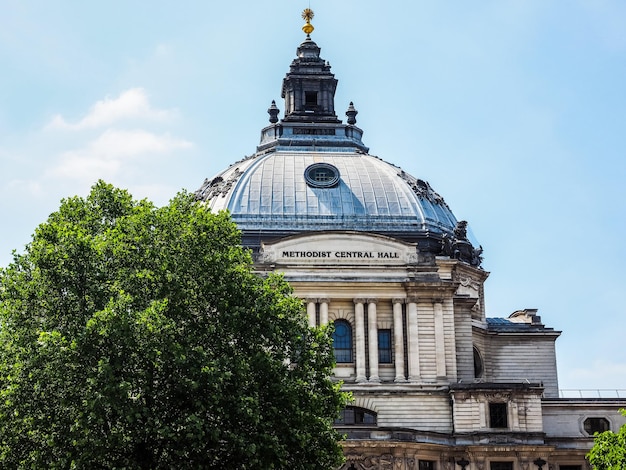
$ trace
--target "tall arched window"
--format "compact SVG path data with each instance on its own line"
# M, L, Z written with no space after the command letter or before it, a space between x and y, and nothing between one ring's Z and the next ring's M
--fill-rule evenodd
M348 363L352 362L352 328L349 322L342 320L336 320L334 323L333 344L335 359L337 363Z
M473 349L474 372L474 377L476 378L480 378L483 376L484 368L483 361L479 351L475 346Z

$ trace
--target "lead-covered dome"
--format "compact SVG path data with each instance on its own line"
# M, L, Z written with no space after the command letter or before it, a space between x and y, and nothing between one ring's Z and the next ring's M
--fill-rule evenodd
M411 176L400 168L372 155L362 141L363 131L355 125L357 112L351 102L348 108L346 125L337 118L334 107L334 98L337 82L327 62L320 58L320 48L308 37L298 48L297 53L283 82L282 95L285 101L285 116L278 120L279 110L274 101L268 110L270 125L262 130L260 144L253 155L234 164L213 178L207 179L195 195L215 210L228 210L243 233L244 243L256 251L262 242L305 232L330 231L351 231L376 233L418 243L420 251L456 256L471 262L473 249L466 236L464 223L460 226L444 199L425 181ZM465 250L457 249L464 244Z
M371 155L332 150L320 151L278 151L256 154L235 164L211 180L207 180L197 194L215 210L228 209L241 230L269 233L329 230L350 230L411 235L419 232L452 233L457 221L445 202L426 182L412 177L399 168Z

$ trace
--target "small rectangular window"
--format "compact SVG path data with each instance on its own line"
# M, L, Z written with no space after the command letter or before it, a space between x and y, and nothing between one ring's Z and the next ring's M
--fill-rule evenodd
M582 470L582 466L580 465L559 465L559 470Z
M317 92L315 92L305 91L305 106L309 107L310 106L317 106Z
M349 406L342 410L339 416L335 421L334 424L339 425L376 425L377 421L377 418L375 413L368 410Z
M420 460L419 461L419 470L435 470L435 463L434 461Z
M491 462L490 465L490 470L513 470L513 462Z
M392 353L391 330L389 329L378 329L378 339L379 363L392 363Z
M491 428L508 428L507 404L505 403L489 403L489 418Z

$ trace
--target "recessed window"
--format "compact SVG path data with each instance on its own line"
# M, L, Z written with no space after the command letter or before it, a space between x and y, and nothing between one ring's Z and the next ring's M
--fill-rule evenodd
M434 461L420 460L419 461L419 470L435 470L435 463Z
M505 403L489 403L489 420L491 428L508 428L507 404Z
M339 180L339 170L332 165L325 163L317 163L307 167L304 174L306 182L309 186L320 188L335 186Z
M490 470L513 470L513 462L492 462L494 461L490 462Z
M333 346L336 363L352 363L352 329L350 324L344 320L338 320L334 322Z
M305 110L312 110L316 108L318 103L317 100L317 92L307 91L305 91Z
M389 329L378 329L378 334L379 363L392 363L392 353L391 330Z
M587 434L592 435L596 433L601 433L610 430L610 425L609 421L605 418L599 417L590 417L585 420L583 424L584 424L584 429Z
M348 406L342 410L339 417L335 421L335 425L377 425L377 418L376 413L366 409Z
M474 377L477 378L481 378L483 374L484 370L483 362L479 352L476 348L473 348L473 353L474 373Z
M559 465L559 470L582 470L582 466L580 465Z

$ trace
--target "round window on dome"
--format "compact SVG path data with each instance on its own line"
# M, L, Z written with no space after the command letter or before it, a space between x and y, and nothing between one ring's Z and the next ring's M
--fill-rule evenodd
M340 176L338 169L332 165L325 163L316 163L306 168L304 174L307 185L318 188L324 188L336 186L338 184Z

